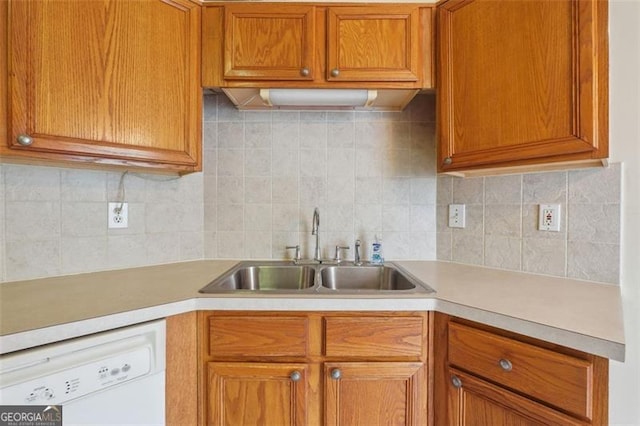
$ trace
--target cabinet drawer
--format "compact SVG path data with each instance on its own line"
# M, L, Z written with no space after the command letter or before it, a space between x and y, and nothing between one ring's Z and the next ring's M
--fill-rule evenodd
M211 316L209 320L209 352L210 356L259 357L303 357L307 355L308 341L308 318L297 316L269 317L259 316Z
M324 350L325 356L393 358L401 357L420 358L423 353L423 337L424 329L423 318L418 316L396 317L370 316L361 316L357 317L325 317L324 322L325 346Z
M448 329L448 358L450 364L470 372L579 416L592 418L593 364L589 361L562 354L488 332L451 322Z

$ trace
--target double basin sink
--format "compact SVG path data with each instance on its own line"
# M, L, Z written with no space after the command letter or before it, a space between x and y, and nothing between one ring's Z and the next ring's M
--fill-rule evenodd
M351 264L331 265L324 264L302 265L281 261L245 261L238 264L218 278L199 290L202 293L257 292L295 293L355 293L359 294L368 293L433 293L432 289L395 264L375 265L366 264L361 266L355 266Z

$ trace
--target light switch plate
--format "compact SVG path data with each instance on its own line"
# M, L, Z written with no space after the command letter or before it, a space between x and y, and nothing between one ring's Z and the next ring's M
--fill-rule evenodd
M448 226L452 228L465 228L465 204L449 204L449 211Z

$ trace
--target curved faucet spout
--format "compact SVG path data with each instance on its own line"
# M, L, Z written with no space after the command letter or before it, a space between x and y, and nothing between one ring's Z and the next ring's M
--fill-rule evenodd
M314 210L313 216L312 229L312 235L317 235L319 226L319 209L316 207Z
M321 260L320 248L319 243L319 225L320 221L319 216L319 209L316 207L313 214L312 229L312 235L316 236L314 256L314 260L319 261Z

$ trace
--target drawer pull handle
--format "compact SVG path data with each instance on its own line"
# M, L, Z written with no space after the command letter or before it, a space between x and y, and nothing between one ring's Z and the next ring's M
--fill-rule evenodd
M302 376L300 372L298 371L294 371L290 374L290 378L293 382L297 382L301 380Z
M307 68L305 67L300 70L300 75L305 77L310 75L310 70Z
M511 371L512 369L512 364L509 360L505 359L500 359L499 362L500 367L505 371Z
M453 161L451 157L446 157L445 159L444 157L443 164L446 165L451 165Z
M460 378L454 375L452 375L451 378L451 382L454 387L458 389L462 387L462 382Z
M338 77L340 74L340 70L336 68L334 69L332 69L330 73L332 77Z
M331 371L331 377L335 380L339 380L342 376L341 370L336 368Z

